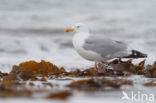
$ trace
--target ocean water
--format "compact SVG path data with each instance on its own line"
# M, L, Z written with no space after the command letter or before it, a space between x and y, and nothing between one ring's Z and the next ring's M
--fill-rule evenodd
M3 72L10 72L12 65L22 62L30 60L34 60L39 61L43 59L51 62L59 66L59 67L63 66L69 70L72 70L76 68L85 69L92 66L95 63L85 60L76 53L73 49L71 40L73 35L72 33L65 33L64 29L72 26L76 23L82 22L87 24L90 28L90 32L96 35L101 35L126 42L132 49L136 49L148 54L147 63L152 64L156 59L156 54L155 56L156 48L155 49L156 41L156 12L155 14L156 6L156 0L92 0L0 0L0 70ZM96 100L98 98L92 98Z

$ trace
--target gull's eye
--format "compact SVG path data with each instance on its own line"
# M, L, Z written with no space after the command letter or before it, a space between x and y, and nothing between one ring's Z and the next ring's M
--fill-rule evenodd
M77 28L80 28L80 26L77 26Z

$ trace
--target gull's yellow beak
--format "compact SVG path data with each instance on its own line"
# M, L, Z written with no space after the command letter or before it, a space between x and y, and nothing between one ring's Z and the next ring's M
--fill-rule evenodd
M68 28L64 30L66 31L64 32L70 32L75 30L72 28Z

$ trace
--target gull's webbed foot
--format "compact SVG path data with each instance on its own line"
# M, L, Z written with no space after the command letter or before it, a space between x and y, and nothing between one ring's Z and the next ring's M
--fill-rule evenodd
M112 69L112 67L108 65L110 64L106 62L98 62L100 63L95 63L95 67L94 67L97 72L99 73L106 72L107 69Z

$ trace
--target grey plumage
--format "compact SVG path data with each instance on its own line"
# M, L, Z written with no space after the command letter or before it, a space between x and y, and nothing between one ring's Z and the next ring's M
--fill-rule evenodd
M99 36L94 36L92 35L90 36L86 39L83 47L87 50L90 50L96 52L102 56L102 57L106 58L110 57L108 58L114 58L126 56L128 55L127 50L127 45L124 43L120 41L116 41L108 38L104 38L104 37L97 35Z
M86 39L83 47L85 48L83 49L90 50L96 52L102 56L104 58L143 58L147 57L147 54L142 53L136 50L131 50L131 52L132 53L128 54L127 47L126 43L120 41L116 41L109 38L101 37L103 36L91 36L93 35L90 36Z

